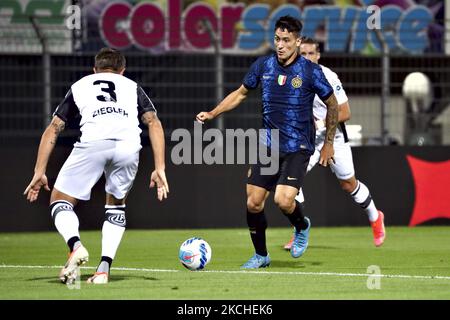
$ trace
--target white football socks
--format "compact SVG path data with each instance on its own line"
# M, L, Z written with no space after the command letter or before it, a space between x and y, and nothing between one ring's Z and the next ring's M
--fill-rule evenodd
M79 237L79 221L77 216L73 210L72 204L66 201L59 200L52 203L50 207L51 207L51 214L53 218L55 226L58 231L64 239L66 243L73 237Z
M106 211L106 215L102 230L102 256L106 256L114 259L115 256L123 235L125 230L126 223L125 216L125 205L106 205L105 207Z
M350 194L355 203L364 209L368 216L370 222L375 222L378 218L378 211L372 199L368 188L363 183L358 180L357 185L354 191Z

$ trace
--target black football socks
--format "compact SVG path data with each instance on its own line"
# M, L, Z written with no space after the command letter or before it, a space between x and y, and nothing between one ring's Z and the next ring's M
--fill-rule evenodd
M255 249L255 252L259 255L263 256L267 256L266 239L265 232L267 228L267 221L265 216L264 211L257 213L252 213L247 210L247 221L250 233L251 238Z
M303 213L304 211L304 203L299 203L296 199L295 202L295 207L294 211L290 214L283 213L289 220L294 227L295 227L297 231L302 230L308 229L308 225L306 221L305 222L305 217Z

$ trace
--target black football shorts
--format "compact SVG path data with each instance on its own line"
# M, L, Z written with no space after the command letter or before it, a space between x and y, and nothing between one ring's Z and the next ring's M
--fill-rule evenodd
M259 163L251 165L248 174L247 184L258 186L270 191L274 190L277 185L288 185L300 189L303 185L304 178L306 174L309 161L311 154L302 150L294 153L280 153L278 161L279 161L278 172L272 175L263 175L260 168L269 167L271 164L263 164Z

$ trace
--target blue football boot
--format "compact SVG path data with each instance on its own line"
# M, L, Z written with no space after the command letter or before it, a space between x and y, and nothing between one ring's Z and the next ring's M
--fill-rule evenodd
M292 257L297 258L301 257L304 253L306 250L308 245L309 233L311 225L310 219L308 217L304 217L305 221L307 222L308 226L305 230L301 230L297 231L295 227L294 230L294 238L290 251Z
M241 269L251 269L264 268L269 266L271 261L269 255L269 254L266 256L262 256L260 255L256 254L250 258L245 264L241 266Z

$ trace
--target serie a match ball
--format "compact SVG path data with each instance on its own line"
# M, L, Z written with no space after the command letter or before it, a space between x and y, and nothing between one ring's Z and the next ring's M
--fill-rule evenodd
M210 262L212 253L210 245L206 241L201 238L193 237L183 242L180 248L179 253L179 259L183 266L190 270L194 271L201 270Z

